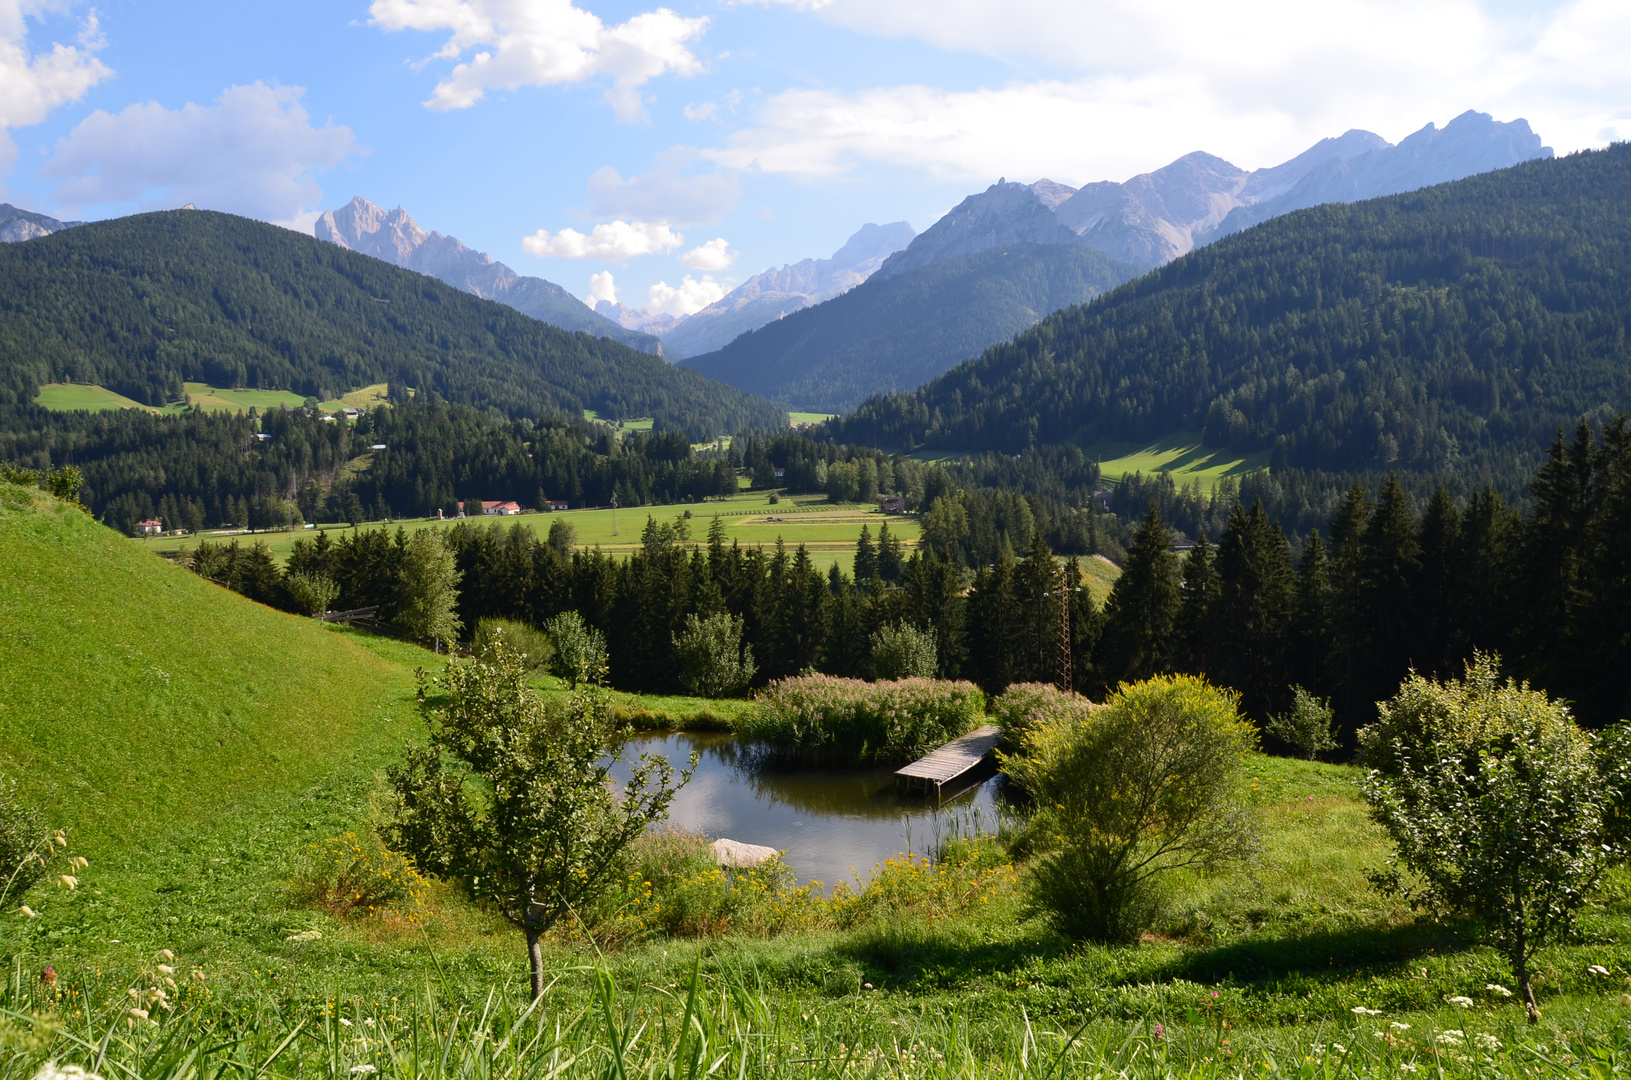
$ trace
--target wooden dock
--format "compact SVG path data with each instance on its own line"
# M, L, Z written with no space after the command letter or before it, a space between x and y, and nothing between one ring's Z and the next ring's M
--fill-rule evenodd
M907 792L920 791L927 793L931 791L938 797L944 786L978 767L992 752L1000 742L1001 732L997 726L984 725L945 745L926 756L896 771L896 782L899 789Z

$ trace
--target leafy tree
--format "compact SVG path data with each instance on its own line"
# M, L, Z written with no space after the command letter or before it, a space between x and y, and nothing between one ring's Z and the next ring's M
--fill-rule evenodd
M315 617L328 611L340 592L339 587L330 577L318 573L292 572L285 577L284 586L296 609L304 614Z
M457 589L461 576L453 554L446 546L440 530L426 528L415 533L407 541L401 568L401 605L396 614L396 623L410 635L421 640L440 642L457 640L462 624L456 612L458 596Z
M556 649L552 670L558 676L567 680L574 689L583 681L598 684L605 680L608 664L605 635L587 624L576 610L561 613L546 623L545 628Z
M573 523L563 518L558 518L551 523L548 535L548 545L563 559L570 559L576 546L576 531Z
M1294 686L1291 708L1287 712L1269 715L1264 726L1266 731L1299 750L1310 761L1317 760L1320 754L1338 746L1334 730L1335 716L1328 700L1316 697L1300 686Z
M488 901L526 937L533 999L543 992L541 938L552 926L592 905L622 874L625 851L650 825L664 819L675 792L691 777L690 768L677 779L665 758L642 756L621 792L613 792L609 771L618 754L605 693L583 686L561 708L549 709L528 687L526 666L500 642L490 651L488 660L452 661L440 676L419 675L419 702L431 734L429 746L409 751L405 761L387 772L398 805L386 837L393 848L409 856L421 870L451 880L474 897Z
M1245 758L1255 747L1255 730L1239 714L1237 696L1192 676L1163 676L1121 687L1099 710L1068 710L1026 731L1019 754L1003 757L1002 768L1031 795L1037 808L1024 836L1038 853L1027 880L1031 901L1063 934L1102 941L1133 941L1161 913L1164 881L1181 868L1212 868L1248 857L1255 849L1255 825L1241 796Z
M1405 894L1417 906L1468 918L1510 964L1531 1022L1539 1020L1529 965L1538 949L1576 933L1579 914L1616 850L1606 842L1604 817L1612 792L1599 772L1591 738L1576 725L1565 706L1513 680L1502 682L1493 656L1479 653L1466 667L1465 679L1438 682L1413 673L1381 708L1379 720L1359 733L1362 759L1371 768L1362 786L1374 816L1390 835L1396 852L1375 879L1384 890Z
M722 612L702 618L695 614L686 616L684 629L674 636L673 645L681 684L692 694L708 698L726 697L739 691L751 681L755 672L751 646L742 645L743 619Z
M903 621L890 626L880 627L871 637L872 664L876 677L881 680L896 680L910 678L933 678L937 667L938 648L934 630L921 630Z

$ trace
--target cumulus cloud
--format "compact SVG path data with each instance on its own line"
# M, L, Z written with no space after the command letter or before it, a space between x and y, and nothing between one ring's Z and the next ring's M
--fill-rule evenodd
M589 177L587 186L595 217L623 216L683 224L710 224L718 221L723 213L733 209L740 195L740 180L734 173L718 172L688 176L666 162L653 170L624 179L616 170L608 166L598 170Z
M596 225L588 235L568 227L552 235L542 228L522 241L525 251L537 256L576 259L594 259L606 262L621 262L637 256L666 253L679 247L684 243L684 235L673 231L665 224L634 221L615 220L611 222Z
M53 43L49 51L33 52L28 42L28 18L59 5L43 0L0 0L0 171L8 170L17 154L7 131L42 122L55 108L80 100L90 88L114 73L94 55L104 44L94 11L81 21L76 44Z
M1569 149L1631 135L1631 64L1631 9L1621 0L1567 0L1545 14L1519 13L1494 0L1335 0L1315 6L1292 0L1251 0L1235 6L1188 0L1159 5L1131 0L1062 5L1052 0L900 0L890 5L851 0L772 0L860 33L918 39L944 50L1047 63L1060 77L953 91L931 86L883 86L851 92L799 89L770 96L751 125L706 155L725 167L816 177L840 173L866 161L898 164L957 179L1048 175L1071 182L1124 178L1200 148L1249 167L1273 163L1357 124L1396 140L1429 120L1444 121L1472 107L1505 119L1524 117L1552 144Z
M68 206L131 202L144 208L171 207L191 202L204 207L270 220L295 221L323 198L313 174L359 152L352 132L344 126L315 127L301 101L303 87L271 87L259 82L225 89L212 107L189 103L174 111L154 102L132 104L116 115L96 109L58 142L40 174L56 180L55 197Z
M680 262L688 268L703 271L723 271L733 265L739 256L739 252L728 250L728 241L721 237L707 242L684 253L680 258Z
M717 119L718 115L718 107L716 102L707 102L699 105L692 103L685 105L682 111L687 120L698 122Z
M590 279L589 302L591 306L600 301L605 301L611 303L617 303L617 289L611 271L602 271L591 275Z
M474 106L490 89L513 90L528 86L567 85L604 77L611 81L605 97L621 120L632 121L645 117L641 86L664 73L692 75L703 67L688 45L709 25L706 17L684 17L667 8L639 14L621 24L607 25L598 16L565 0L372 0L370 22L388 31L415 30L449 35L431 60L458 61L438 84L425 106L440 111Z
M643 311L648 314L659 314L675 316L688 316L721 299L726 293L725 287L716 282L711 276L704 274L700 280L693 279L691 275L685 275L678 287L670 286L662 280L648 288L648 302Z

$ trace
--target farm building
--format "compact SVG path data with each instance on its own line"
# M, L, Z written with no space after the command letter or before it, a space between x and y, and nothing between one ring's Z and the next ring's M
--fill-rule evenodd
M567 500L550 499L545 501L547 508L551 511L563 511L569 509L569 504Z
M885 513L905 513L905 497L901 495L880 495L878 499L878 504L881 511Z
M159 520L147 520L139 523L139 527L143 536L160 535L163 531L163 523Z
M482 514L488 516L508 516L519 515L524 511L516 501L493 501L483 500L481 504Z

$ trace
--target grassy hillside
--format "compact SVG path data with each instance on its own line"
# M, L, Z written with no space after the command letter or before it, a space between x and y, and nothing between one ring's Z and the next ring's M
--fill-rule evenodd
M411 670L432 658L415 647L340 632L257 605L149 554L79 512L27 489L0 484L0 743L0 773L16 776L29 797L49 807L53 819L76 828L93 853L122 847L154 832L214 821L258 800L306 788L356 753L395 748L412 729Z
M0 245L0 403L8 426L41 422L30 406L42 385L67 381L99 385L142 404L161 406L181 399L187 381L329 399L391 378L456 402L522 415L592 408L607 416L649 416L689 431L698 439L751 426L784 426L785 417L767 403L610 340L559 330L499 303L478 299L433 279L276 226L213 212L175 211L98 222L23 244Z
M683 362L701 373L805 411L850 408L870 394L908 389L1026 328L1053 311L1088 300L1142 272L1092 249L1074 246L1014 245L950 259L884 279L875 277L840 296L743 334L721 349Z
M1586 415L1631 409L1631 370L1624 341L1631 307L1631 144L1534 162L1403 195L1295 212L1211 244L1084 307L1068 309L912 393L876 398L834 425L836 438L870 445L1015 450L1040 442L1147 442L1174 431L1201 431L1207 445L1240 454L1271 453L1274 466L1354 472L1391 469L1519 477L1556 431Z

